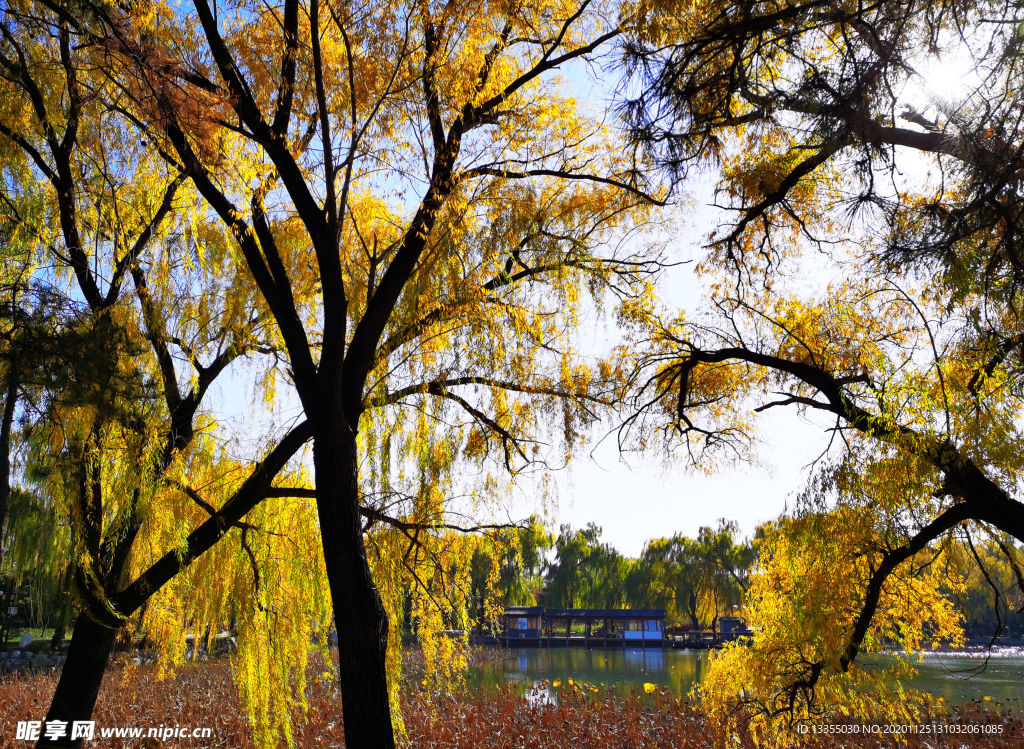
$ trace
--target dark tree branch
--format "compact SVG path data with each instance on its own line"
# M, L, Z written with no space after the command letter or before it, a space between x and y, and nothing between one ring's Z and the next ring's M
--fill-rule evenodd
M523 179L535 176L549 176L572 181L588 181L612 186L624 190L641 198L646 202L659 206L667 206L667 201L659 199L629 184L616 179L587 174L575 173L563 170L541 169L533 169L522 171L507 170L488 167L479 167L463 172L459 177L463 179L469 179L481 176L492 176L507 179Z
M111 597L113 606L124 616L128 616L138 609L149 597L223 537L231 527L267 497L272 481L292 457L312 436L312 428L309 422L303 422L290 431L266 457L260 462L238 490L218 511L189 535L183 547L169 552L151 566L122 591Z
M299 4L298 0L285 0L283 30L285 43L281 61L280 83L278 90L274 117L270 130L281 139L287 136L292 110L296 77L298 50L298 34Z
M376 408L396 403L412 395L421 394L439 395L446 392L448 388L471 385L480 385L492 388L535 395L545 395L563 398L578 398L601 405L610 405L610 401L586 394L575 394L558 388L530 386L494 378L477 376L465 376L416 384L367 400L365 408Z

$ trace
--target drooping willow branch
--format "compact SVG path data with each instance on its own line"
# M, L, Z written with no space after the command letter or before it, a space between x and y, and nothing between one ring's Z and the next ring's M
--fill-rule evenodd
M230 528L267 497L272 481L288 462L312 437L312 427L307 420L292 429L257 465L240 487L222 507L188 536L182 548L171 550L141 574L122 591L110 597L114 608L124 617L134 612L156 591L220 540Z

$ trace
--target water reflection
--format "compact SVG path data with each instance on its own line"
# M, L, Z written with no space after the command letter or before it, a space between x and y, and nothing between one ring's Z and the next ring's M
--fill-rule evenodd
M708 651L643 648L513 648L505 662L483 664L475 667L470 675L471 684L497 687L505 683L521 683L528 699L534 704L554 703L559 689L550 689L549 684L558 678L565 688L568 678L603 689L614 686L621 695L632 689L641 695L644 683L652 683L678 697L685 697L702 678L707 666ZM910 683L913 687L944 697L947 703L958 704L987 698L1019 705L1024 698L1024 650L1017 648L1003 648L995 651L985 664L983 653L966 651L951 653L927 653L912 662L919 673ZM867 667L884 665L891 656L878 656L861 664Z
M528 703L533 707L543 706L547 705L558 706L557 697L547 682L535 681L526 689L525 695Z
M684 697L701 678L707 657L707 652L650 648L628 648L513 648L505 665L485 664L475 667L470 679L476 685L497 686L503 683L516 682L534 683L568 678L606 688L614 685L619 691L633 689L641 694L644 683L652 683L667 689L676 697ZM509 669L514 665L515 671Z
M990 654L982 650L950 652L929 652L919 656L902 654L904 658L908 658L919 674L910 682L915 688L929 692L955 704L982 700L987 697L1019 705L1024 696L1024 650L1018 647L995 648ZM884 664L885 658L877 658L876 663Z

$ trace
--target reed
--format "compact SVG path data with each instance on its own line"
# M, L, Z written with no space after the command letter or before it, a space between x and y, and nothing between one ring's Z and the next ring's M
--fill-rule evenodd
M618 693L613 689L592 692L585 687L560 688L558 705L530 706L514 686L493 690L461 690L448 694L429 693L415 678L407 678L402 688L408 749L582 749L590 747L708 749L715 744L713 735L694 703L657 692L652 695ZM226 747L230 749L256 749L225 659L180 667L172 678L158 680L155 668L112 668L105 677L95 716L98 726L146 726L172 725L211 727L213 739L171 739L165 744L148 740L97 737L88 747L120 749L130 747ZM994 703L972 706L946 718L946 722L1003 724L1003 734L910 737L906 746L916 749L950 749L962 747L1024 748L1024 723L1019 712ZM0 677L0 749L24 749L27 744L14 738L17 720L41 720L57 683L55 674ZM310 709L307 721L295 727L296 745L301 749L343 747L339 695L329 679L323 678L325 663L310 664L308 698ZM882 736L807 737L803 745L825 749L870 749L893 746L892 740ZM738 736L728 743L736 749L752 747L748 737ZM481 658L498 658L494 653L482 653ZM416 667L414 655L409 671L411 677Z

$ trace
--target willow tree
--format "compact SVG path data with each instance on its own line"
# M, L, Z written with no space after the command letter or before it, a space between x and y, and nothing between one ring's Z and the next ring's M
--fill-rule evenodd
M0 535L4 552L0 566L16 583L27 582L32 588L43 616L42 625L55 620L53 646L59 646L73 609L70 598L70 575L74 565L67 532L67 506L45 501L28 478L38 466L27 460L34 425L50 416L55 393L63 392L66 399L75 388L76 376L88 370L87 378L98 374L96 368L82 365L87 361L103 360L121 341L102 332L98 336L81 327L80 307L49 285L37 283L34 249L20 237L18 220L8 223L12 241L8 245L6 275L10 281L0 292L5 309L0 315L4 329L2 359L7 379L7 391L0 423ZM14 465L14 456L20 457L19 465Z
M574 531L569 525L562 525L554 544L555 558L546 566L544 602L548 606L566 608L588 607L593 608L621 608L625 599L625 583L630 561L609 544L600 540L602 529L593 523L588 523L586 528Z
M719 660L714 713L725 721L738 702L756 716L766 736L781 724L841 708L911 717L921 701L900 698L893 675L869 680L857 660L889 637L911 648L956 635L955 618L935 591L959 587L964 559L984 570L976 538L1023 538L1024 508L1018 497L1021 322L1020 314L1021 142L1020 4L888 0L873 4L723 1L696 5L657 2L634 30L627 56L637 95L624 104L637 148L654 156L676 178L706 172L716 183L717 204L729 213L710 238L703 269L716 278L716 302L697 318L653 322L651 370L642 376L645 413L632 424L666 427L696 462L738 454L756 434L758 410L787 407L823 418L834 439L798 512L774 532L751 592L751 614L764 625L751 650ZM1020 569L1019 551L1004 541L999 549L1013 569ZM817 273L819 291L807 292L808 270ZM755 688L737 701L736 686Z
M0 416L0 565L4 562L11 502L11 460L12 430L15 424L17 405L22 389L21 365L22 341L23 336L20 311L12 293L9 314L5 316L6 328L3 337L5 352L5 377L6 381L3 410ZM16 283L11 285L12 292Z
M105 32L91 49L106 56L103 68L132 102L122 113L164 159L177 166L226 228L270 315L286 378L309 421L316 510L340 651L340 679L346 740L353 745L393 746L393 714L387 685L390 621L400 609L387 576L420 548L415 527L392 526L401 542L379 547L363 522L404 503L412 520L444 526L453 469L463 460L516 472L541 461L566 459L588 421L612 398L618 371L575 355L572 336L585 298L645 296L656 254L622 241L643 226L655 197L603 118L576 103L558 68L591 61L620 34L618 5L589 2L563 4L393 3L239 3L227 9L198 0L187 10L156 4L137 9L92 7ZM477 498L501 488L497 475L481 472Z
M976 551L983 539L996 543L1011 569L1022 570L1020 550L1003 537L1021 538L1020 503L1012 494L1021 474L1019 413L1022 395L1010 368L999 365L963 331L971 326L973 296L961 300L932 286L912 293L894 285L891 279L848 262L842 268L846 277L813 297L784 292L780 282L769 292L733 296L723 292L706 316L658 326L638 384L642 404L630 427L661 430L671 446L682 446L696 465L749 452L757 442L757 414L771 408L796 408L832 434L831 444L817 460L807 487L788 517L766 530L747 598L749 620L757 630L751 648L735 648L716 659L704 691L706 709L720 725L749 717L757 734L787 742L785 727L837 713L913 722L929 704L926 695L904 690L901 682L913 668L911 659L897 658L891 667L861 666L863 658L895 644L904 653L963 640L950 594L959 591L972 563L987 575L987 565Z
M696 539L678 534L669 538L653 539L646 544L640 557L630 568L625 581L627 602L636 608L666 608L670 623L687 620L693 629L701 629L704 621L714 628L719 616L743 605L751 571L757 556L757 547L752 543L736 543L738 528L735 523L721 520L716 528L702 526Z
M30 275L34 260L30 246L20 241L18 229L18 207L7 200L0 200L0 296L5 302L0 312L0 344L2 348L4 404L0 413L0 565L4 560L12 489L11 482L11 452L19 401L25 388L25 380L34 378L25 372L37 369L40 358L45 359L54 337L47 335L52 318L48 313L46 301L28 287L27 279Z
M288 432L259 460L221 461L233 480L225 504L213 509L188 482L224 456L215 439L207 397L215 381L234 360L262 349L264 314L248 276L237 271L220 225L202 221L180 171L154 154L126 128L118 111L121 94L102 70L83 12L28 4L4 6L0 30L0 142L4 150L2 194L6 223L13 241L27 249L20 285L37 298L50 300L45 326L21 327L50 343L45 351L19 336L23 376L35 371L18 438L29 465L17 478L34 484L53 517L65 520L53 529L62 535L82 612L48 716L50 720L86 720L91 713L116 636L157 589L203 551L218 541L266 492L276 474L309 438L302 423ZM31 306L11 289L4 306ZM31 350L38 366L29 369L23 356Z
M1024 589L1015 573L1014 566L1008 562L1003 547L1020 546L1004 534L994 539L985 539L974 548L980 562L977 566L971 558L964 560L965 574L963 590L956 591L955 601L964 618L963 627L967 637L991 640L996 632L1020 632L1024 610ZM965 556L970 553L970 548L961 550Z
M841 267L847 278L810 297L783 292L780 281L767 293L719 296L711 314L659 328L641 391L645 400L635 423L663 429L671 444L681 444L697 465L726 455L743 455L757 438L757 413L772 408L795 407L834 435L791 518L767 534L748 600L750 620L759 629L751 649L733 650L717 661L705 693L707 707L717 719L727 723L749 710L762 736L784 736L778 728L841 710L862 715L884 714L895 720L914 720L926 703L924 695L900 696L899 682L912 666L901 661L892 669L861 668L858 659L894 642L911 652L924 646L961 641L957 618L943 593L960 589L965 561L986 569L975 548L979 536L998 543L1004 534L1020 539L1020 504L1011 491L1020 474L1019 390L1011 368L1001 365L969 334L977 296L960 298L931 286L912 292L850 262ZM1003 541L999 547L1012 569L1022 569L1018 548Z

